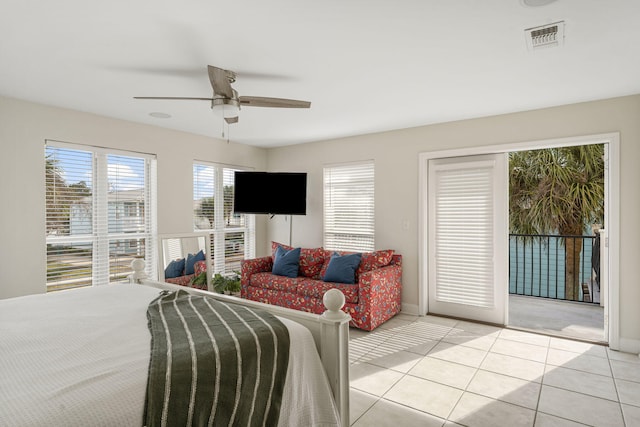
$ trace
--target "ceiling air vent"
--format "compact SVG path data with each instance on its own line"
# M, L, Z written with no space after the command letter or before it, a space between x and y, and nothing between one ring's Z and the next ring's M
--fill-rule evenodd
M560 21L558 22L538 27L530 28L525 30L525 34L528 50L535 50L548 47L562 46L564 42L564 21Z

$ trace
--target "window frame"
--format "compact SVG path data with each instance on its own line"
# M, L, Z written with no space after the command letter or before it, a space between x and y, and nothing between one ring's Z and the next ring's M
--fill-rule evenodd
M118 258L144 258L147 275L155 272L157 267L156 243L157 239L157 173L156 156L152 154L79 144L70 143L46 139L44 146L44 156L45 164L51 153L67 151L81 151L91 157L90 166L85 168L90 174L90 196L84 196L91 199L90 212L90 225L85 233L73 233L72 220L70 215L68 234L58 235L49 233L49 229L45 228L45 243L47 247L47 266L56 260L55 255L49 253L49 245L72 244L83 246L91 245L91 253L85 257L91 260L90 274L82 275L77 279L90 283L73 286L69 277L66 285L55 280L49 280L49 266L47 270L47 291L51 291L88 286L97 286L127 281L127 274L132 271L129 263L121 264ZM119 215L117 208L112 211L113 201L109 183L109 170L111 166L121 164L113 161L113 156L143 160L141 197L145 206L140 210L142 221L134 226L140 231L124 230L129 218ZM144 241L142 246L136 245L136 254L128 254L133 240ZM49 203L45 203L46 207L45 216L48 224L50 220L49 211ZM72 276L72 268L61 269L60 273ZM48 189L47 176L45 172L45 194Z
M193 160L193 167L193 226L194 232L204 232L209 234L211 249L212 274L230 275L236 271L240 271L240 260L255 258L255 236L256 232L255 215L251 214L233 214L233 191L230 195L231 199L225 198L225 184L229 179L229 175L237 171L245 171L253 169L245 167L198 160ZM203 221L196 216L196 203L204 198L197 187L210 184L203 181L210 176L198 180L197 168L212 168L211 178L212 194L214 208L213 212L207 212L208 215L213 215L213 221L210 221L211 228L201 228L197 225ZM227 241L237 242L237 239L228 239L238 233L243 233L242 250L235 250L241 247L232 242L230 248L231 253L228 254ZM239 223L235 225L225 223L236 217ZM216 204L215 200L223 199L223 205ZM225 210L229 210L229 218L225 217ZM242 251L241 258L230 262L230 258L239 258Z

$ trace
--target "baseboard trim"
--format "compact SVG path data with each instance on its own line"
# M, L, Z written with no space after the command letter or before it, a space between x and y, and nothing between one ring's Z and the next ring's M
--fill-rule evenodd
M640 354L640 340L625 338L620 337L619 342L619 351L636 354Z
M405 314L419 316L420 314L419 308L417 304L412 304L402 303L401 312L403 314Z

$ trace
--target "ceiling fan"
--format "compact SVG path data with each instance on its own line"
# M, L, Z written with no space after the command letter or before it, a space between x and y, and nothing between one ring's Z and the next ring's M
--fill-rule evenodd
M236 90L232 88L231 83L234 83L236 79L236 73L232 71L208 65L208 74L213 90L213 97L206 98L192 97L134 97L134 99L177 100L202 100L211 101L211 109L220 111L225 120L229 124L238 123L238 113L241 106L258 107L285 108L310 108L311 103L306 101L279 98L248 96L239 96Z

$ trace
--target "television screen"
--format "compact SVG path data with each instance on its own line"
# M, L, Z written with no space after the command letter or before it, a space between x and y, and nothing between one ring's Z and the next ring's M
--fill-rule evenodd
M306 215L306 195L307 173L281 172L260 172L236 171L234 186L234 213L271 214L300 215Z

